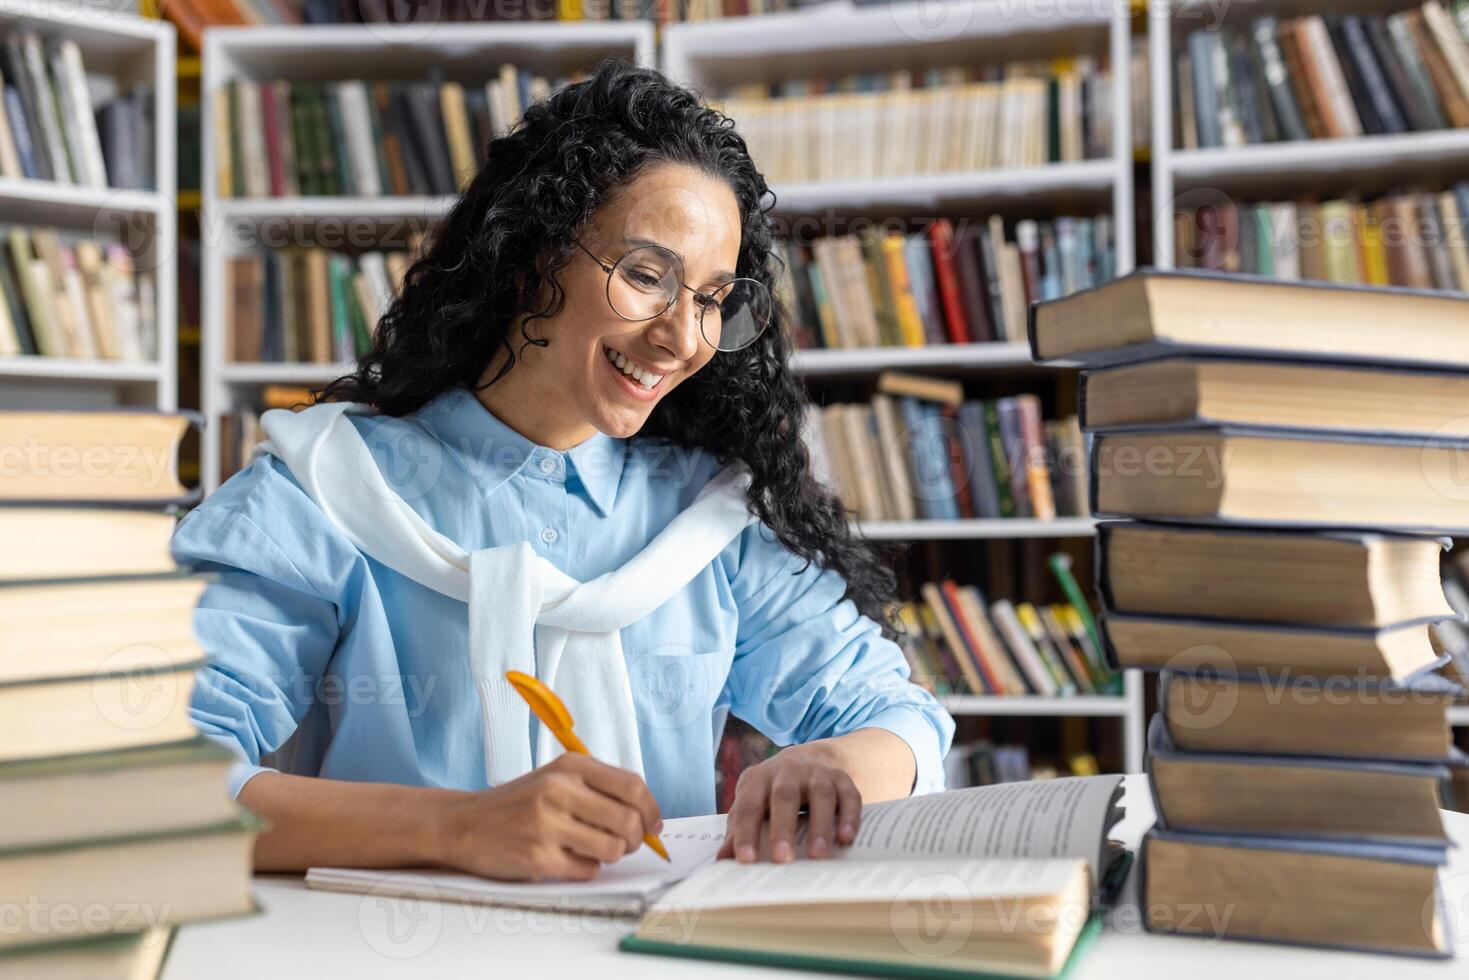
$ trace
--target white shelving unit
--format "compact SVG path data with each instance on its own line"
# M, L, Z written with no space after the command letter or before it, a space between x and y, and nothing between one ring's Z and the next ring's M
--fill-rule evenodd
M608 56L627 57L646 65L654 64L653 26L647 22L509 23L441 23L428 30L420 24L213 28L206 31L201 94L204 133L212 132L211 96L231 79L321 81L359 78L423 80L432 65L448 79L483 82L507 62L550 75L564 74ZM331 364L229 364L224 284L227 259L249 249L265 229L288 229L306 236L323 221L421 222L425 228L447 211L454 198L414 196L230 199L219 196L213 141L203 140L203 175L201 327L201 403L206 420L203 444L203 481L206 492L217 488L220 464L220 416L254 402L261 387L270 384L320 385L341 375L351 366Z
M1010 207L1071 206L1111 212L1114 219L1118 271L1127 272L1134 265L1130 74L1130 17L1127 0L1077 4L1018 4L997 0L955 1L939 6L917 3L855 8L831 4L789 13L669 25L663 33L662 66L673 78L705 92L742 82L907 68L918 69L1074 55L1108 56L1114 68L1112 89L1113 151L1111 158L1020 169L998 169L871 180L799 183L774 186L776 216L841 214L932 215Z
M1028 518L894 521L872 521L856 525L870 538L880 540L968 540L1070 538L1095 536L1096 521L1088 517L1063 517L1051 520Z
M1119 274L1134 266L1130 72L1130 16L1127 3L1018 5L995 0L941 5L911 4L863 8L829 5L792 13L670 25L663 32L662 66L674 79L705 91L750 81L1090 54L1109 56L1113 71L1114 152L1111 158L1022 169L933 174L903 178L787 184L774 187L776 217L982 215L990 211L1067 208L1113 215ZM887 369L929 369L951 374L1055 370L1034 366L1024 343L982 343L911 348L800 351L792 361L796 370L811 377L862 377ZM945 699L954 715L1086 717L1115 718L1122 724L1125 768L1130 772L1142 771L1144 715L1141 678L1129 671L1121 696L1064 698L960 696ZM965 540L1094 536L1096 523L1083 517L1055 520L990 520L871 522L861 526L870 537L891 540Z
M175 31L167 22L105 12L88 6L73 7L22 0L0 0L0 36L19 30L33 31L43 39L62 38L76 42L87 74L114 78L121 86L146 83L153 92L155 191L99 189L46 180L0 179L0 213L9 224L58 227L62 232L94 233L100 241L117 241L119 229L127 229L126 243L135 249L136 267L154 274L157 318L157 359L142 363L33 356L0 358L0 406L60 408L136 406L173 410L177 407L176 280L177 224L175 206Z
M1165 0L1148 4L1152 121L1152 169L1154 265L1170 269L1174 263L1174 204L1181 197L1199 204L1228 197L1252 201L1262 195L1315 196L1353 189L1369 193L1404 185L1445 186L1469 172L1469 129L1269 143L1237 147L1186 150L1177 148L1174 130L1175 56L1189 30L1218 25L1221 13L1225 26L1239 26L1267 13L1284 16L1329 12L1337 6L1315 0L1243 0L1220 7L1205 0ZM1356 0L1340 6L1363 12L1393 12L1421 5L1410 0Z

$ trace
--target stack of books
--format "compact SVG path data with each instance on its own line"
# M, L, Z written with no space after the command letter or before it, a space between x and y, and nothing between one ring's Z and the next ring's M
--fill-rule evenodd
M0 931L0 974L22 976L136 979L156 976L173 929L185 922L243 913L253 908L248 885L256 824L230 800L224 781L233 755L198 734L186 713L201 653L192 630L192 613L205 581L172 564L168 544L175 520L168 506L187 496L176 475L176 451L189 419L142 411L0 412L0 439L9 460L0 481L0 615L6 643L0 669L0 907L17 912Z
M1105 521L1100 532L1098 587L1104 600L1103 639L1116 666L1157 671L1159 712L1149 727L1149 767L1159 820L1143 843L1143 904L1154 929L1445 957L1453 941L1439 915L1437 873L1449 845L1438 809L1448 765L1462 760L1454 748L1447 710L1461 688L1444 676L1430 626L1454 615L1441 586L1439 566L1446 537L1469 523L1469 494L1457 469L1469 427L1469 299L1433 293L1275 283L1254 278L1141 272L1099 290L1034 308L1031 340L1037 358L1075 357L1093 368L1081 376L1082 422L1092 436L1092 502ZM1193 913L1228 908L1228 918Z
M870 228L854 234L826 236L803 243L793 240L779 244L782 299L790 313L797 348L919 347L944 343L1021 342L1025 337L1025 310L1030 302L1058 298L1109 280L1115 275L1115 246L1110 216L1018 220L1008 230L1000 215L983 220L937 218L910 233Z
M489 141L506 133L525 108L563 84L504 63L496 77L480 85L444 80L436 70L427 81L259 81L232 79L213 94L211 127L216 151L217 185L221 197L250 198L307 195L452 195L462 191L484 162Z
M1189 34L1176 60L1177 113L1183 149L1240 146L1274 141L1353 137L1469 126L1469 4L1433 1L1389 15L1327 14L1280 19L1269 16L1253 19L1246 30L1199 29Z
M4 255L0 255L0 356L34 355L134 362L149 361L157 356L157 298L154 272L136 269L132 253L121 242L98 243L93 237L48 227L0 226L5 239Z
M1025 517L1045 520L1086 514L1084 448L1076 417L1055 421L1043 420L1039 396L1026 394L986 401L966 400L960 382L888 371L881 374L870 404L809 405L804 433L818 478L837 493L849 510L863 520L943 520Z
M1357 285L1387 285L1469 292L1469 181L1459 181L1450 191L1390 194L1365 202L1347 200L1241 203L1225 201L1175 214L1175 264L1182 269L1190 267Z
M154 189L155 185L153 98L151 86L137 83L124 93L115 79L89 81L77 43L69 39L42 39L36 32L22 30L6 35L0 55L0 176L12 179L31 178L95 188ZM94 104L93 92L110 93L99 105Z
M907 70L751 84L728 90L710 104L734 119L767 179L774 183L867 179L1023 167L1106 158L1112 153L1111 74L1106 64L1088 56L1054 62Z
M343 363L354 361L369 349L378 320L397 295L410 260L423 241L418 232L403 250L377 249L350 254L319 247L295 247L260 250L230 257L226 264L225 293L228 297L226 327L230 339L229 358L232 362Z

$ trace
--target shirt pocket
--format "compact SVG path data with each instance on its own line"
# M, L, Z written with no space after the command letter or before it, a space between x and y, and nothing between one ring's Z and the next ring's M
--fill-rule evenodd
M631 688L638 722L646 731L673 733L695 728L707 732L715 705L726 683L734 653L733 645L722 649L668 643L626 654Z

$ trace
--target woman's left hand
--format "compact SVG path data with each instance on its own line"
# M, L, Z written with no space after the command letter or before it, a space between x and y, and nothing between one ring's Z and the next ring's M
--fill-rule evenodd
M726 839L719 855L747 863L757 860L760 850L760 834L763 822L769 820L770 857L777 863L790 862L795 856L796 831L801 807L806 806L808 823L806 834L807 855L814 858L830 857L832 845L850 845L856 837L860 820L861 794L848 772L837 766L819 741L785 748L776 755L744 771L738 780L735 799L729 812Z

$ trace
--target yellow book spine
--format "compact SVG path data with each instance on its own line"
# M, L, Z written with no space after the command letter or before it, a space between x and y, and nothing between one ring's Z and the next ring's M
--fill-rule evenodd
M1367 207L1358 207L1353 214L1358 219L1361 248L1361 258L1365 283L1371 285L1390 285L1391 281L1386 248L1376 216Z
M891 285L900 341L904 346L921 347L925 345L923 327L909 281L903 254L904 237L891 231L881 238L881 247Z

